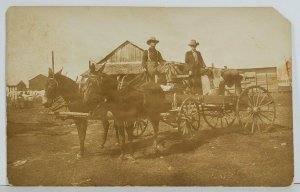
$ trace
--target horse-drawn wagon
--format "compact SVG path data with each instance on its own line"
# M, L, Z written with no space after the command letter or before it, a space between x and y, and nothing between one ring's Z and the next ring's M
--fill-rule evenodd
M161 120L176 129L183 134L191 134L203 127L202 118L211 129L224 129L233 125L237 120L241 129L246 133L264 132L271 129L276 117L276 109L274 101L270 93L264 88L258 85L246 87L239 95L236 91L225 90L224 94L218 94L218 91L208 93L203 95L188 93L185 91L186 85L184 81L189 78L188 75L178 75L174 77L176 84L161 86L166 93L166 97L170 107L168 111L164 113L161 113ZM134 135L139 136L143 135L149 123L147 119L142 118L134 123ZM94 117L87 113L61 112L56 112L55 115L62 118L86 118L93 119Z
M184 135L193 135L193 133L203 127L202 118L212 128L225 128L229 127L237 120L241 129L247 133L265 132L271 129L275 119L276 113L275 104L273 98L267 90L257 85L247 87L242 91L239 89L233 93L225 89L225 85L240 85L242 79L236 78L224 78L223 84L219 83L219 88L214 88L204 95L189 91L187 81L189 75L177 74L174 75L174 83L163 85L151 82L146 83L146 88L139 89L133 82L142 82L143 78L147 77L147 73L143 73L128 82L123 77L120 86L116 78L104 74L100 71L92 71L93 73L89 75L87 85L83 92L83 96L78 95L78 88L71 80L63 76L59 72L54 78L50 78L46 95L55 96L47 100L46 105L50 106L55 108L55 102L60 106L65 106L65 99L60 103L59 98L66 98L76 103L82 103L70 112L53 112L57 117L65 119L70 118L74 119L77 126L80 142L80 156L83 155L87 121L89 119L98 118L88 112L96 105L100 106L102 113L102 122L105 129L103 146L105 142L108 129L107 123L108 118L107 114L110 110L116 123L115 128L118 130L123 129L120 133L122 136L122 155L124 151L124 128L129 134L129 140L132 144L132 137L142 135L148 124L148 119L151 123L154 131L154 141L153 146L157 151L157 140L159 121L162 121L170 125ZM62 96L57 98L58 90L62 91L67 84L69 90L59 94ZM167 65L166 69L173 69L174 65ZM70 92L74 92L77 96L70 97ZM88 107L89 103L93 103L93 107ZM67 82L72 85L72 91L70 88ZM107 103L105 97L110 98ZM149 89L151 84L155 87ZM96 68L90 66L91 70ZM102 65L102 70L106 66ZM67 107L71 110L71 105Z
M186 94L184 85L180 82L188 78L188 75L178 75L176 78L179 83L166 89L166 95L171 107L166 113L161 114L161 120L176 129L183 134L191 134L203 127L202 118L211 129L224 129L233 125L236 120L238 121L239 127L244 133L255 133L268 131L272 128L276 115L276 106L272 97L268 90L258 85L246 87L239 95L235 89L233 92L228 89L227 88L223 94L218 94L218 91L212 92L205 95L191 94ZM135 130L136 135L142 135L145 131L148 124L147 120L141 120L136 123Z

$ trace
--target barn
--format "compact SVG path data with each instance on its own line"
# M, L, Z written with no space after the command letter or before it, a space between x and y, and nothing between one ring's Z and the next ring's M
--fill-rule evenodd
M29 90L34 91L39 91L44 90L45 86L46 83L48 78L44 75L40 74L38 75L33 78L29 80Z
M127 40L115 49L102 59L96 63L96 70L100 70L98 69L105 63L106 65L104 70L103 73L110 75L124 75L133 76L142 72L142 64L141 66L142 61L143 49L134 44ZM89 70L88 70L80 76L85 77L89 72Z
M15 86L17 87L17 91L26 91L27 89L26 84L22 81L21 81Z

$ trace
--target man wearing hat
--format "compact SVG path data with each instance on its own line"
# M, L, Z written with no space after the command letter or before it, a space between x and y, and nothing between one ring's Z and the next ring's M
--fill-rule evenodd
M192 88L192 91L202 94L202 89L201 76L203 73L206 67L206 66L200 52L196 50L196 47L200 44L195 40L191 40L189 44L188 44L191 48L191 50L185 53L185 70L189 75L190 77L189 82Z
M156 78L161 77L162 77L163 72L161 69L161 68L165 61L163 59L160 52L155 48L156 45L159 41L154 37L152 37L146 41L149 46L148 50L146 50L143 52L142 63L143 68L148 72L150 79L152 82L156 82Z

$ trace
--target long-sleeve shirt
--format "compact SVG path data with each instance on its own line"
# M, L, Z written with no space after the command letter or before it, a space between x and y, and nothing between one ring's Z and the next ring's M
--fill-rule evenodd
M188 71L192 71L195 74L199 74L201 68L205 68L206 66L200 52L198 51L188 51L185 56L186 72Z
M149 61L156 62L158 65L158 63L162 63L164 61L162 57L160 52L154 48L152 48L150 47L149 49L144 51L143 53L142 60L142 64L144 68L147 68L147 62Z

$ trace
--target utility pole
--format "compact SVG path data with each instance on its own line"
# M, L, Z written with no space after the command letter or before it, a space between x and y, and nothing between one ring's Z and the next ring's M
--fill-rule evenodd
M52 65L53 75L53 77L55 73L54 70L54 53L52 49Z

